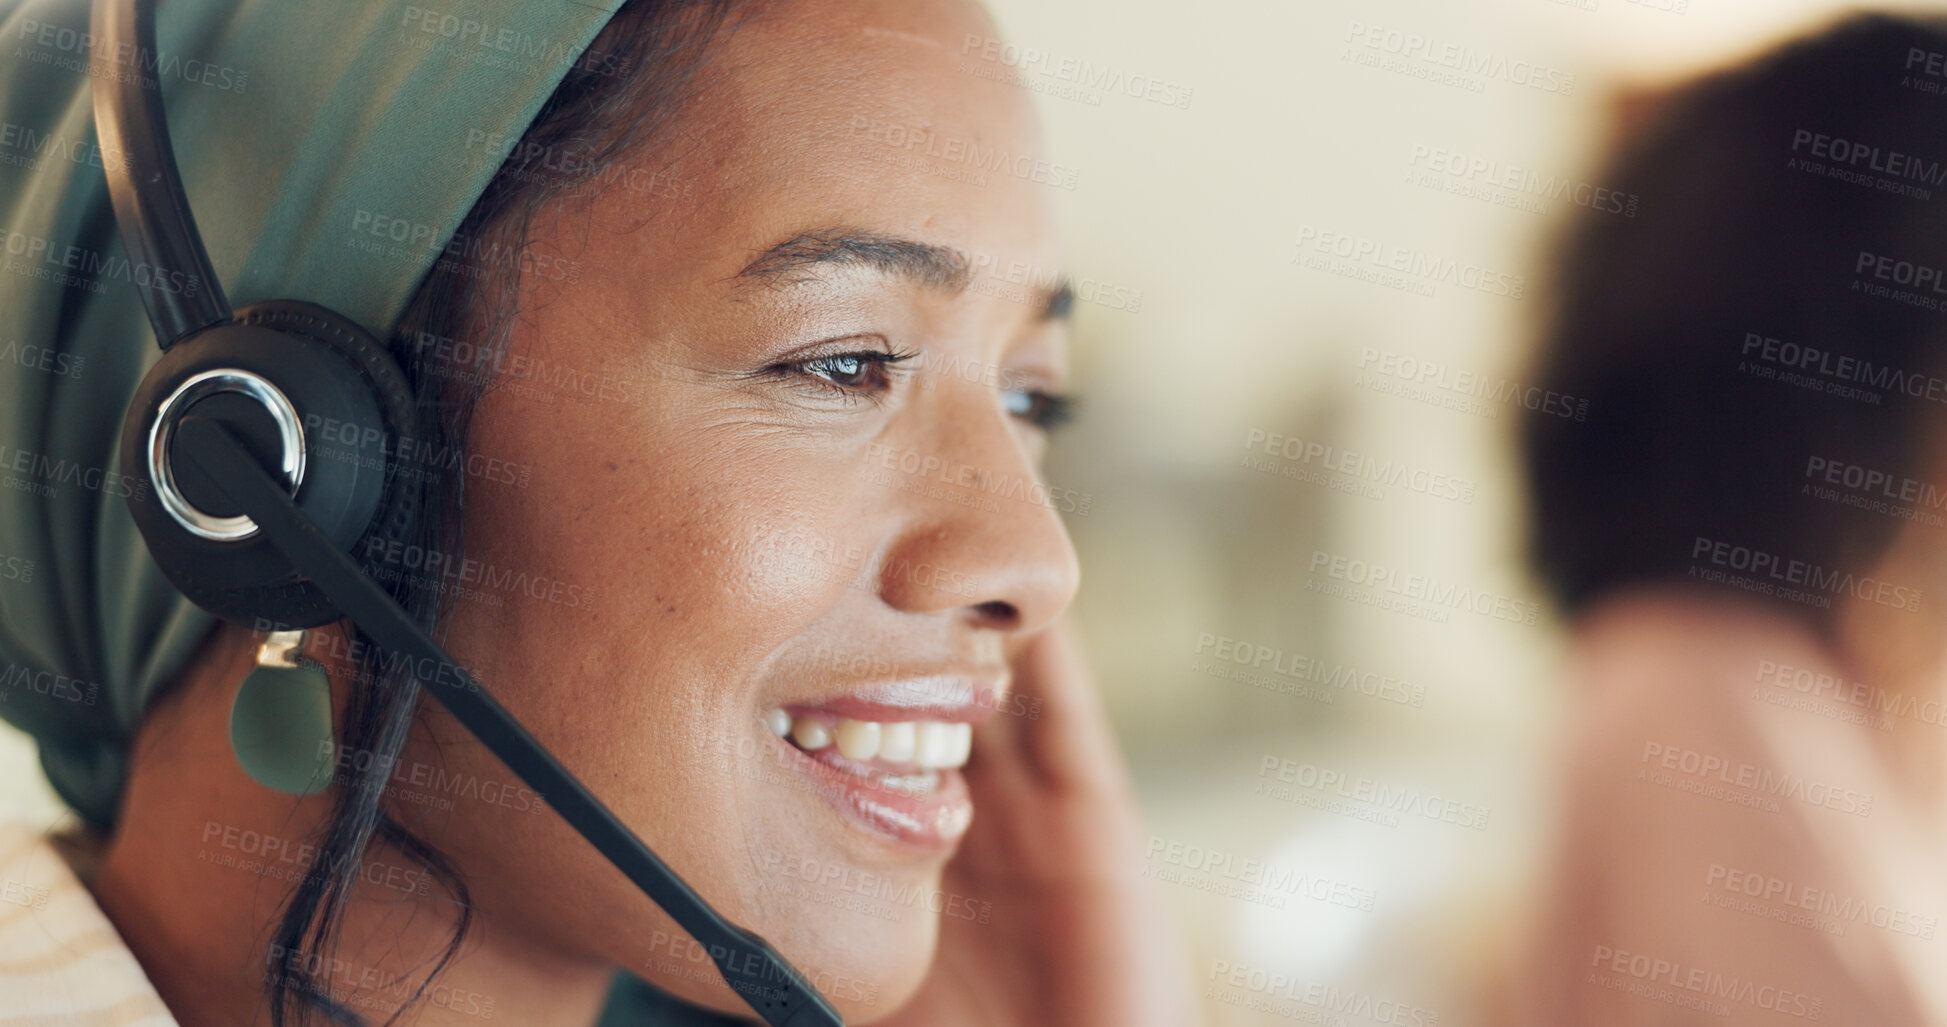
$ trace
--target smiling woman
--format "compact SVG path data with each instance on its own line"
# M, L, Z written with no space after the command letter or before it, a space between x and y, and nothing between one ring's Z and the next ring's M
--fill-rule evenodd
M1019 290L981 289L980 268L1062 265L1045 188L1030 176L937 175L849 125L896 125L1026 155L1043 149L1025 92L956 70L955 41L995 33L974 5L825 0L759 5L630 1L613 13L521 16L510 3L441 11L376 3L333 14L172 4L161 13L161 45L213 67L249 66L251 92L166 89L178 160L219 280L237 300L312 299L378 329L411 390L379 455L389 500L422 510L335 541L713 909L769 940L850 1023L1192 1023L1166 925L1140 875L1140 832L1127 779L1063 615L1078 586L1078 560L1039 469L1048 430L1066 415L1068 285L1052 273ZM458 712L419 700L440 674L345 618L286 633L286 615L254 620L201 615L146 560L120 497L63 487L5 498L0 547L49 572L1 582L0 657L103 686L105 703L13 702L4 715L39 738L50 777L87 826L49 845L19 832L7 867L68 902L0 968L0 1016L95 1012L107 1023L588 1022L705 1022L749 1011L699 943L550 808L569 799L503 762ZM4 330L87 362L87 383L9 367L4 442L51 454L109 454L150 344L132 288L105 269L76 283L9 275ZM9 228L65 242L111 217L95 166L5 170ZM5 68L7 121L85 136L88 78L23 60ZM83 39L75 5L47 2L6 14L23 39ZM343 457L365 441L314 411L292 417ZM82 935L134 959L85 966L54 954ZM77 42L103 75L114 49ZM216 549L192 576L229 573Z

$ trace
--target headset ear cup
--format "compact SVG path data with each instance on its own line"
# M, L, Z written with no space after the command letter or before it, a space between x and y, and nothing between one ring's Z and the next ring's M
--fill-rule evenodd
M267 327L327 345L355 364L368 384L380 417L379 430L384 431L384 489L367 525L349 551L364 562L371 553L389 551L410 540L422 508L427 479L410 468L404 454L418 452L429 436L423 429L414 391L388 347L352 320L316 304L291 300L265 301L239 309L234 316L239 324Z
M131 404L121 440L124 472L137 479L128 505L154 559L172 583L194 602L229 621L260 630L319 626L342 616L259 532L242 538L211 537L207 524L182 517L182 499L201 483L191 474L175 474L183 465L166 428L192 408L222 420L271 465L285 449L271 418L250 401L226 392L185 400L185 384L213 378L225 382L255 380L258 394L273 393L301 427L304 471L294 499L301 512L338 545L357 556L373 543L404 539L417 515L420 488L393 465L401 439L412 439L413 399L403 375L381 345L354 323L314 304L278 300L241 309L235 319L172 345L144 379ZM194 510L220 513L205 487Z

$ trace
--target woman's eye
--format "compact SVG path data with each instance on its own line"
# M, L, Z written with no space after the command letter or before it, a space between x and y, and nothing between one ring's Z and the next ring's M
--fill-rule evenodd
M867 354L855 353L814 359L804 364L804 370L836 385L849 388L858 388L876 385L877 379L884 376L884 362L872 359Z
M773 370L784 377L794 377L811 385L848 396L861 395L877 395L891 388L895 366L917 354L870 350L821 356L777 365Z
M1010 389L1002 391L1003 403L1008 413L1027 422L1044 431L1051 430L1071 420L1073 415L1073 401L1070 397L1037 389Z

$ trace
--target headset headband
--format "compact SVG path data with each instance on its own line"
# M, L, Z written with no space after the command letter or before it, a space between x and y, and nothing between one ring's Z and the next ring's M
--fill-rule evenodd
M169 292L156 276L133 276L161 348L166 349L187 335L232 319L232 311L212 268L183 188L171 143L157 75L142 74L139 61L132 70L93 78L92 93L97 139L104 153L120 153L121 162L102 161L121 237L133 265L180 271L199 287ZM95 3L90 32L98 38L141 47L143 53L157 53L153 7L130 0Z

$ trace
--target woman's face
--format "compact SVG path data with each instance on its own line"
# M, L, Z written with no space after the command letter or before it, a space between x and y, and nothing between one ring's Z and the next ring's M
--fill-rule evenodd
M1019 713L1009 694L1009 653L1063 610L1077 587L1076 555L1037 475L1044 395L1065 388L1065 303L1048 288L1059 264L1046 157L1025 91L982 74L1005 69L980 54L994 27L965 3L866 1L785 4L717 40L710 85L683 121L588 200L544 216L504 375L477 409L470 450L509 469L468 480L467 576L450 637L457 656L585 783L719 910L770 939L853 1019L887 1013L917 986L930 961L940 915L967 915L982 897L939 895L940 873L973 814L958 772L967 724ZM729 1010L741 1007L686 936L557 818L482 800L419 820L419 830L455 859L490 930L519 932L560 951L611 960L674 992ZM403 758L498 784L508 773L436 709Z

